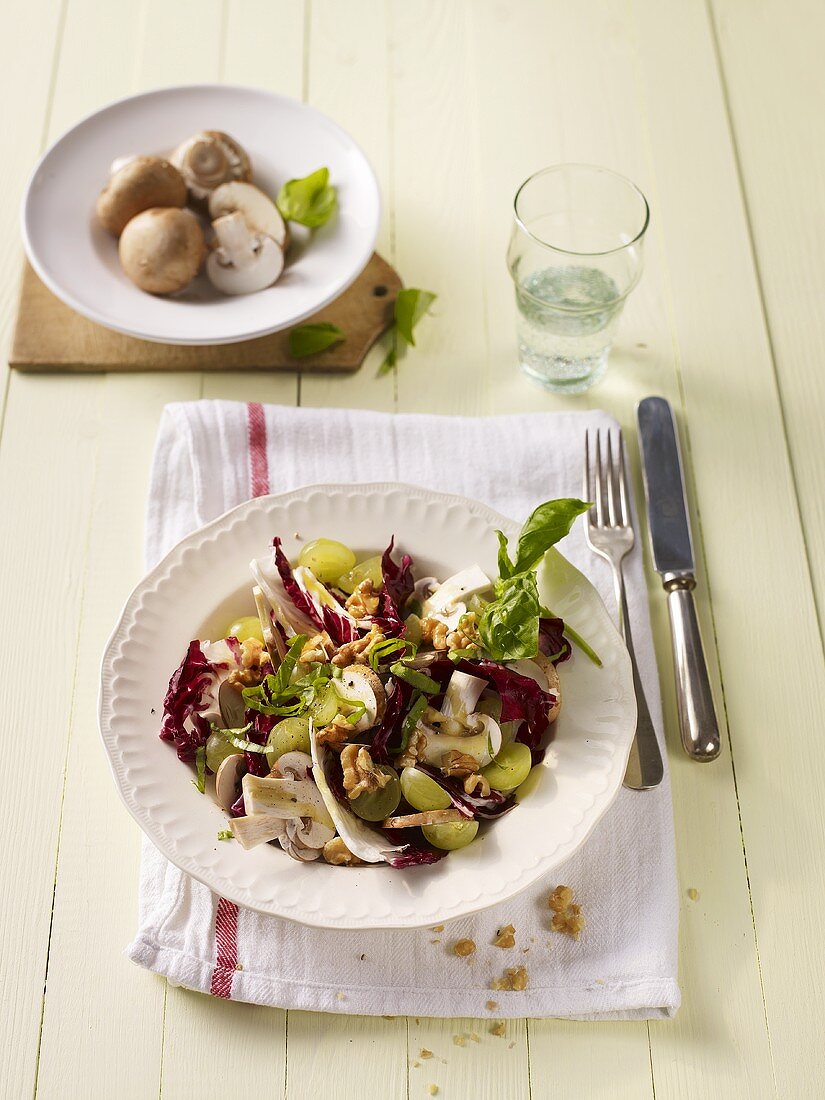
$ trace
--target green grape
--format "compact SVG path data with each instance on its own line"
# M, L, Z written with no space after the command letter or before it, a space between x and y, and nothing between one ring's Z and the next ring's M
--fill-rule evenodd
M407 631L405 636L406 640L416 645L420 644L423 638L421 620L417 614L409 614L405 620Z
M328 683L314 701L309 709L315 725L319 727L328 725L335 717L338 712L340 699L332 683Z
M243 642L253 637L263 643L263 635L260 621L257 616L244 616L233 621L225 632L224 637L235 637L239 642Z
M492 789L500 791L509 791L517 787L527 778L532 766L530 749L525 745L519 742L512 742L502 746L499 752L492 762L482 769L481 774L486 778Z
M304 717L292 717L284 719L273 728L269 735L266 756L271 769L279 757L290 751L299 751L310 755L311 749L309 726L309 720Z
M382 788L372 791L366 791L350 802L350 807L355 814L364 820L373 822L380 821L391 815L397 807L401 798L401 786L396 772L391 767L384 765L379 765L375 769L391 776L389 782Z
M341 575L352 569L356 561L355 554L343 544L337 541L326 539L318 539L304 545L299 556L299 565L309 568L317 579L324 584L335 584Z
M400 779L402 793L407 802L415 809L419 811L425 811L445 809L451 805L451 800L448 794L430 777L418 769L411 767L404 767Z
M543 772L543 766L540 764L534 766L527 777L518 787L515 792L515 800L519 803L533 794L540 784Z
M349 572L342 570L337 579L337 586L350 595L360 583L367 579L371 580L376 591L383 583L383 576L381 568L381 556L379 555L368 559L353 567L348 567Z
M228 756L238 754L238 749L218 733L212 733L209 737L206 743L206 763L208 767L213 773L217 772L220 765Z
M467 820L460 822L450 822L442 824L426 825L422 826L422 831L426 839L435 847L449 851L460 849L468 845L475 839L479 826L476 820Z

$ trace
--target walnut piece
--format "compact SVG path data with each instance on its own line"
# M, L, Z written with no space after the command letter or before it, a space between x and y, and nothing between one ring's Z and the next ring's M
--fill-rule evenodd
M433 1052L426 1048L421 1048L419 1052L419 1058L423 1060L429 1059L433 1057Z
M549 908L554 912L551 921L551 929L577 939L585 925L585 920L581 912L581 907L573 902L573 890L567 886L561 885L556 887L550 895L548 901Z
M412 766L423 754L426 748L427 742L426 735L420 730L414 730L411 735L406 748L396 759L395 764L398 769L408 766Z
M479 771L479 763L477 759L469 754L462 753L457 750L451 750L441 755L441 770L448 776L466 777Z
M528 980L527 972L525 966L521 966L516 968L507 968L502 978L494 979L491 985L492 990L522 991L527 988Z
M361 859L351 852L349 850L340 836L337 836L325 843L323 850L323 855L326 862L332 865L341 866L354 866L363 862Z
M331 723L316 733L317 744L326 745L337 750L346 743L353 732L353 728L346 720L345 716L338 714Z
M459 957L467 957L476 952L476 944L472 939L466 938L457 941L453 947L453 953Z
M375 591L372 580L367 578L356 587L345 603L345 609L356 619L364 619L375 615L378 609L379 601L379 595Z
M349 799L354 800L362 793L383 789L391 779L390 774L377 769L373 762L369 751L365 746L356 744L347 744L341 752L341 763L343 771L343 785Z
M494 1011L498 1007L498 1003L493 1000L486 1000L485 1006L488 1011Z
M384 634L377 625L373 624L368 633L362 637L341 646L332 658L332 664L337 667L347 667L353 664L367 664L369 660L369 654L372 647L379 642L384 640Z
M506 1026L505 1022L500 1020L491 1026L490 1033L498 1037L504 1037L506 1033Z
M319 663L327 663L336 649L328 632L324 631L310 638L305 644L301 652L300 663L304 664Z
M493 941L493 945L497 947L507 949L515 946L515 930L513 924L509 924L497 930L499 931Z
M448 648L447 643L448 628L445 624L434 618L428 617L421 621L422 640L426 642L430 642L435 650L444 651Z
M466 794L486 798L490 796L491 790L488 780L482 774L474 773L466 777L464 784L464 790Z
M477 615L473 612L469 612L461 617L457 630L450 632L446 635L446 646L447 650L477 648L480 639L479 635Z
M249 638L240 644L241 651L240 660L241 668L230 672L227 678L227 683L240 691L245 687L256 686L261 683L264 677L270 669L264 666L269 666L269 657L262 643L256 638Z

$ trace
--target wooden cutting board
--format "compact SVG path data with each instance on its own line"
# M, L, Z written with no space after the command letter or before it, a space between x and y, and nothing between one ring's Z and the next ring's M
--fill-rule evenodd
M78 371L287 370L342 372L358 370L371 346L392 323L394 302L402 283L396 271L375 252L361 275L338 299L303 323L332 322L346 333L346 341L329 350L297 361L289 355L288 330L241 343L216 346L188 346L153 343L129 337L94 324L65 305L44 286L27 262L24 269L10 364L21 371Z

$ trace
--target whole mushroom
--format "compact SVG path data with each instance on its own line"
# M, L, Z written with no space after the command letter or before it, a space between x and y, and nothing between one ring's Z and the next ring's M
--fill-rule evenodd
M155 207L142 212L128 222L120 238L119 255L125 273L141 289L150 293L164 295L182 290L194 279L202 265L206 250L203 232L197 218L191 211L171 207L161 208Z
M220 185L229 180L249 180L251 176L251 166L248 154L236 141L224 132L208 130L196 133L180 145L171 155L172 162L180 171L194 201L203 202Z
M113 165L113 171L106 186L99 196L96 205L97 216L103 228L115 236L120 236L129 221L142 212L153 207L165 207L182 208L186 204L187 190L182 174L168 161L156 156L135 156L127 159L118 166L117 160Z

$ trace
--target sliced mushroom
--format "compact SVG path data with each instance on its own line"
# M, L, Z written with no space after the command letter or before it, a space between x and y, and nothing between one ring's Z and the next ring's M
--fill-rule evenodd
M271 777L301 780L308 778L312 768L312 760L310 755L296 750L285 753L279 757L270 773Z
M230 819L229 825L233 835L245 850L247 850L279 838L284 829L283 820L270 814L257 814Z
M226 181L235 180L247 180L251 178L251 166L248 154L236 141L224 132L207 130L196 133L175 149L170 159L179 170L194 200L204 201L215 189Z
M465 731L460 735L444 732L422 720L417 727L425 734L422 759L440 768L444 754L454 750L464 755L473 756L483 768L498 752L502 743L502 735L500 725L490 716L477 712L467 717Z
M311 779L296 780L273 777L257 777L247 774L242 781L245 808L250 815L265 814L285 820L306 817L330 827L334 824L316 784Z
M280 248L269 236L252 235L241 213L235 213L218 218L213 224L219 245L208 257L206 268L209 279L218 290L229 295L237 295L255 292L270 286L276 281L283 269L283 254Z
M461 618L467 611L466 600L492 587L492 582L479 565L475 564L457 573L440 584L424 602L421 614L422 619L433 618L447 625L450 630L457 629Z
M324 846L335 834L335 829L309 818L290 819L286 824L285 834L278 838L282 848L295 858L307 861L313 860L319 857Z
M439 810L432 810L409 815L386 818L381 827L388 829L400 829L419 826L466 821L468 816L455 808L448 808Z
M102 226L115 236L119 236L134 217L142 212L154 207L183 208L187 197L186 184L177 169L164 158L149 156L135 156L127 159L114 170L119 161L113 163L113 173L97 200L96 209L98 218Z
M214 220L230 214L240 213L252 234L269 237L285 251L288 243L288 235L286 223L272 200L262 191L254 185L244 182L232 182L223 184L212 193L209 200L209 216Z
M173 293L184 289L198 273L206 251L203 233L196 217L188 210L155 207L141 212L129 221L120 237L119 256L125 273L141 290L160 295Z
M245 771L244 754L232 754L224 759L220 765L216 774L215 787L218 804L228 812L238 797L238 789Z
M556 698L556 702L548 714L548 723L552 722L557 718L561 708L562 702L560 681L556 667L552 663L543 653L539 652L534 659L523 659L512 663L510 667L519 674L535 681L542 690L551 692Z
M335 689L344 700L353 703L363 703L366 709L359 719L350 727L355 733L366 731L381 722L385 713L387 700L386 691L379 676L367 665L352 665L343 669L341 678L334 681Z

